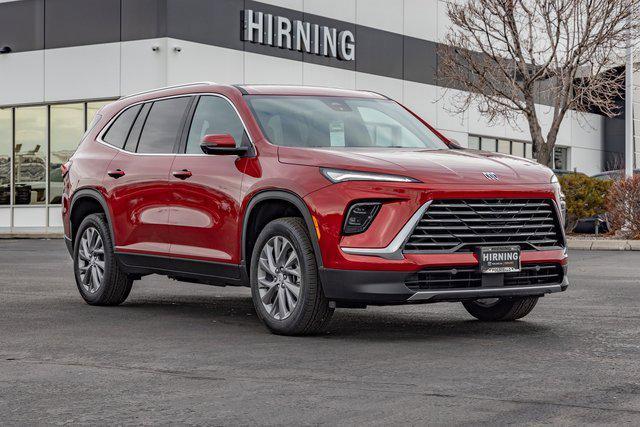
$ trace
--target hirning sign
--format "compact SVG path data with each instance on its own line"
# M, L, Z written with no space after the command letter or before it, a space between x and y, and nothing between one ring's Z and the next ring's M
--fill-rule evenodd
M287 18L246 9L243 13L243 41L256 43L328 57L336 58L347 61L353 61L355 57L355 38L352 31L346 30L338 32L336 28L329 27L298 20L291 20Z

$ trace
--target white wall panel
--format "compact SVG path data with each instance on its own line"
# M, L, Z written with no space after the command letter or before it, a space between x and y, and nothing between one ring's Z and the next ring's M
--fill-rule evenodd
M505 138L522 141L531 141L531 137L528 122L524 114L520 113L514 120L514 122L509 124L505 126Z
M244 83L251 84L282 84L299 85L303 84L303 69L302 62L263 55L247 52L245 52L245 79Z
M450 20L447 14L447 1L442 0L438 0L437 11L437 25L438 29L437 40L439 42L443 42L452 25Z
M356 83L355 78L355 74L353 71L345 70L319 65L307 63L303 63L303 84L307 86L318 86L333 87L345 89L355 89Z
M357 16L357 24L397 33L403 34L404 15L403 12L403 0L357 0L356 10Z
M576 146L600 150L603 150L603 139L604 117L592 114L587 114L573 113L574 119L569 122L572 128L572 138L571 145Z
M489 119L481 114L478 103L476 101L470 108L468 112L468 130L469 134L484 136L487 135L494 136L498 138L506 138L506 127L505 120L499 117L495 119L492 123L489 123Z
M212 81L224 84L243 83L244 67L243 52L214 46L174 39L168 39L167 64L167 84L171 85L197 81ZM179 52L174 51L176 47L181 48Z
M0 207L0 228L6 228L11 226L11 208L5 207Z
M603 165L602 166L603 158L602 151L582 148L578 147L572 147L570 150L570 156L569 163L571 170L576 169L580 172L591 175L601 172Z
M26 103L34 103L43 102L44 98L44 51L36 51L32 52L25 52L0 55L0 105L10 105Z
M43 206L44 207L14 207L14 228L39 227L46 227L47 223L47 208Z
M356 0L304 0L304 12L317 15L324 16L331 18L348 22L356 22Z
M103 44L46 50L44 54L45 60L45 101L51 101L102 98L116 97L120 96L120 43Z
M63 227L62 214L62 208L58 206L59 207L50 207L49 210L49 222L48 226L51 227Z
M456 90L446 90L438 87L437 118L437 127L440 129L459 132L468 132L468 111L461 114L456 114L452 111L456 98L460 96L461 92Z
M161 39L155 39L132 41L121 43L121 59L122 63L120 71L121 75L121 94L126 95L150 89L161 87L166 85L166 71L167 41L166 37ZM152 50L157 47L156 51Z
M437 11L438 5L438 0L404 0L404 34L412 37L434 41L438 41L438 15Z
M437 119L437 106L435 102L437 98L437 87L430 85L407 81L404 81L404 92L403 96L405 105L425 120L435 127Z
M361 90L367 90L380 93L397 101L403 102L403 82L402 80L369 74L356 72L356 89Z

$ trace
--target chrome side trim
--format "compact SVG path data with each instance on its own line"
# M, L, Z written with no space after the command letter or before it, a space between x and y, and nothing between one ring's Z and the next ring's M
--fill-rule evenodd
M481 298L487 295L504 296L508 296L511 294L518 294L527 295L543 293L562 292L562 284L557 284L553 285L531 286L509 287L485 288L459 289L450 290L418 291L406 301L423 301L431 299L437 296L448 298L449 297L454 298L462 296L477 297Z
M392 260L399 260L404 258L402 253L403 247L426 210L432 202L431 200L424 204L416 211L391 242L385 248L363 248L341 247L341 249L344 253L358 255L375 256Z
M164 90L180 88L186 87L206 85L214 85L217 83L209 81L204 81L200 82L196 82L180 84L173 85L162 87L151 89L130 94L124 96L119 99L125 99L145 94L147 94Z

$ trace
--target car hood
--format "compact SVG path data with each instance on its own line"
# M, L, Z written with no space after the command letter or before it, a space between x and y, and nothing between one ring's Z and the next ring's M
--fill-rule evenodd
M508 155L462 149L433 150L417 149L340 148L315 148L279 147L278 154L280 162L284 163L392 174L408 176L429 183L487 184L488 179L483 173L488 172L495 173L499 180L495 183L512 184L548 184L553 173L550 169L530 160Z

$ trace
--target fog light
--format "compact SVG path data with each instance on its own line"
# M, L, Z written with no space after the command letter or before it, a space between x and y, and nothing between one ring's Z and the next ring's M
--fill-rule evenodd
M353 204L349 209L345 218L343 229L343 233L348 235L361 233L367 230L367 229L379 211L381 203L377 202L362 202Z

